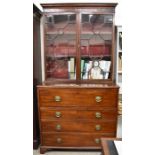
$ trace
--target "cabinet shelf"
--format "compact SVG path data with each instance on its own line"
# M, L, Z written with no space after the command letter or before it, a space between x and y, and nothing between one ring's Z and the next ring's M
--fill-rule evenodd
M82 58L100 58L98 59L102 58L106 58L107 57L108 58L112 56L110 55L81 55Z
M105 56L97 55L93 56L85 55L81 55L81 59L88 59L92 60L90 59L94 60L98 59L99 60L105 60L103 59L107 60L110 60L111 59L111 55L103 55ZM46 58L50 58L51 60L64 59L64 60L72 58L76 58L76 56L74 55L46 55ZM118 72L121 73L121 71Z
M101 32L103 31L99 32L96 32L96 33L89 31L81 31L81 35L86 35L87 34L92 35L96 34L105 35L107 34L112 35L112 32L111 31L107 32L109 31L105 31ZM76 33L74 32L69 31L65 31L62 33L53 32L49 31L50 32L46 32L46 35L70 35L68 34L76 35Z
M66 59L72 58L76 58L76 56L74 55L48 55L50 56L46 55L47 58L51 58L52 60L59 59L63 59L68 58Z
M65 35L69 34L76 35L76 32L66 31L62 33L50 32L46 32L46 35Z
M117 55L116 60L117 60L116 63L117 61L116 70L116 82L120 87L119 92L121 95L122 91L122 28L121 26L117 26L116 29L116 57Z

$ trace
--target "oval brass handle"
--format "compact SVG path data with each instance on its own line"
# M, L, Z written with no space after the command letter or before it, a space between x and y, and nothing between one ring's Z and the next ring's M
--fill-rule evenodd
M62 139L60 138L58 138L56 139L57 143L61 143L62 141Z
M101 102L102 101L102 97L100 96L96 96L95 99L97 103Z
M96 144L99 144L100 143L100 139L99 138L95 138L95 140L94 140Z
M55 115L57 118L61 117L61 112L56 112Z
M54 99L56 102L60 102L61 101L61 97L59 96L55 96Z
M101 112L96 112L95 114L96 118L101 118L102 117Z
M101 125L96 125L95 128L97 131L101 130Z
M59 124L56 125L56 130L61 130L61 125Z

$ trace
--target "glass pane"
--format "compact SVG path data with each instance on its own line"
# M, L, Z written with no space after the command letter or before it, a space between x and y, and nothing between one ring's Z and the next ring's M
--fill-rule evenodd
M81 79L109 79L111 75L110 76L111 65L112 35L112 31L113 19L112 15L94 14L82 14L81 33L80 44L81 42Z
M76 58L75 60L76 52L76 15L74 14L61 14L57 15L49 15L45 16L45 33L46 45L45 49L46 65L46 79L75 79L76 77L75 70Z

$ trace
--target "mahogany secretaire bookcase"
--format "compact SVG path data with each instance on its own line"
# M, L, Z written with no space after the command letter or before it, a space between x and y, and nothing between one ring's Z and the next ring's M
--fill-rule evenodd
M37 87L38 97L38 105L40 125L40 131L41 143L40 152L44 153L49 149L101 149L100 138L103 137L116 137L117 115L118 90L119 88L115 83L114 71L115 65L115 27L114 22L115 12L115 8L117 4L113 3L71 3L65 4L42 4L43 9L44 43L44 69L45 81Z

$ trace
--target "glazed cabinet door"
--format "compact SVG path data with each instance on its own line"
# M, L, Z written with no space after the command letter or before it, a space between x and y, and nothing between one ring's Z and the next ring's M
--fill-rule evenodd
M111 14L88 13L87 13L82 13L81 16L81 24L80 39L81 49L80 47L81 61L81 78L83 81L86 80L99 80L101 81L111 79L112 63L112 48L113 28L113 15Z
M76 80L76 37L77 33L76 22L76 14L71 12L59 13L61 12L57 13L49 13L45 14L44 19L45 42L45 72L46 80Z

